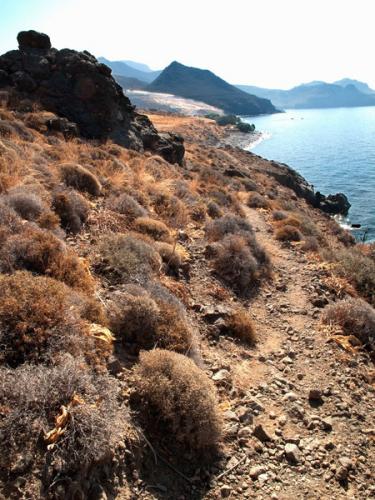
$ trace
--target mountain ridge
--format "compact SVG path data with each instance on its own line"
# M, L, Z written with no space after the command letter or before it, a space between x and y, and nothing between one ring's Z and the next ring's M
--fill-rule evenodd
M227 113L231 113L241 115L255 115L273 113L278 111L269 100L250 95L231 85L210 71L186 66L174 60L170 65L166 67L156 79L146 87L146 90L153 92L164 92L204 102L208 104L222 109Z
M346 107L367 106L375 105L375 93L366 83L348 79L343 79L331 84L331 83L316 81L302 84L287 90L281 89L270 89L247 85L237 85L237 88L260 97L270 99L277 107L294 109L315 108ZM360 88L369 89L365 92L361 91Z

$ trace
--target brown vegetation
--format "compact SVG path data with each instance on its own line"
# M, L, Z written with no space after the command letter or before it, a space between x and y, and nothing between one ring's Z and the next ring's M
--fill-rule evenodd
M142 403L141 419L149 432L164 436L169 436L170 440L180 443L195 451L202 451L218 446L221 435L221 419L218 409L214 385L202 371L190 360L182 355L157 349L150 352L141 354L139 367L136 372L137 377L136 386L137 395Z
M94 196L99 196L101 193L101 185L99 181L95 175L85 168L78 164L69 163L65 163L60 165L60 170L62 179L67 186L71 187L80 191L86 192Z
M345 334L357 337L363 344L368 345L375 350L375 310L367 303L364 300L355 298L350 298L331 305L325 311L323 317L323 322L327 324L332 324L340 326Z
M81 195L73 190L56 193L53 199L52 207L61 220L61 226L67 231L75 234L79 232L84 224L88 219L90 208L89 202Z
M56 363L67 353L74 355L83 355L89 360L100 363L104 361L97 358L95 338L91 336L87 324L81 319L78 308L72 306L71 292L65 285L50 278L42 277L34 277L30 274L25 272L17 272L13 276L0 276L0 294L2 298L0 305L0 342L2 346L1 361L15 367L25 362L40 363Z
M161 221L156 220L148 217L138 217L134 222L134 228L140 232L148 235L154 239L160 241L158 240L169 242L171 238L169 228Z
M292 225L285 225L277 229L276 234L275 236L277 240L282 241L299 241L302 239L302 235L298 228Z
M255 191L249 194L247 204L250 208L261 208L265 209L269 207L269 202L259 193Z
M251 346L255 345L256 341L256 336L254 324L249 315L245 310L241 309L237 309L230 314L226 322L225 327L226 331L231 335L236 338Z

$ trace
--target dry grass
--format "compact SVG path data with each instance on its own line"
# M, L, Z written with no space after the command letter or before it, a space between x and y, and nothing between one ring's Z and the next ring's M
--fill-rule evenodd
M124 215L130 220L133 220L139 217L147 217L147 210L143 207L131 196L125 193L115 196L110 197L106 202L106 207L114 211Z
M241 309L237 309L230 314L226 322L225 327L227 332L234 337L251 346L255 345L257 340L254 325L249 315L245 310Z
M1 412L0 427L0 448L8 451L0 455L0 467L7 471L15 470L20 461L20 456L27 456L30 463L24 474L35 467L42 468L46 471L50 468L58 467L60 473L67 473L83 471L99 461L108 460L113 443L121 423L116 402L117 388L115 380L104 376L93 375L82 369L82 360L73 360L68 357L62 365L53 367L25 365L16 369L0 367L0 384L1 388L0 401ZM44 487L48 487L57 473L50 469L49 474L43 474Z
M161 192L151 196L153 207L156 213L171 226L177 228L183 227L187 223L188 219L188 212L184 204L175 196L164 193Z
M248 196L247 205L251 208L261 208L265 209L269 207L269 204L267 200L259 193L255 191L251 192Z
M210 379L190 360L182 355L157 349L140 355L140 363L136 371L136 399L139 399L142 406L140 417L148 431L164 437L169 436L170 440L175 442L194 451L205 451L216 447L220 443L222 424L221 417L218 410L215 387Z
M235 235L227 235L217 247L217 252L213 262L214 269L218 276L225 281L228 285L242 294L252 289L256 285L258 278L258 263L252 253L243 237Z
M140 239L129 235L119 234L110 234L103 237L99 245L100 261L96 263L96 269L102 274L108 277L113 283L142 282L146 282L161 269L161 259L159 254L151 245Z
M55 236L51 232L32 228L25 229L21 234L10 236L5 242L0 251L0 269L2 272L9 273L19 270L26 270L36 274L49 276L61 281L74 288L91 294L95 286L93 280L87 266Z
M237 234L243 232L253 233L253 229L250 223L238 216L230 214L209 222L206 225L205 229L206 233L206 237L211 241L216 241L220 240L229 234Z
M346 278L365 299L372 304L375 305L375 261L370 257L363 254L355 248L347 248L349 249L344 249L335 254L334 257L338 265L337 269L339 274L340 275Z
M126 347L137 354L142 350L148 350L158 347L186 354L195 354L195 344L192 330L186 318L185 311L182 305L175 297L173 303L165 299L165 295L151 294L144 290L135 290L131 293L126 293L116 299L111 310L111 328Z
M78 164L70 163L64 163L59 166L61 177L64 183L69 187L71 187L80 191L86 192L94 196L100 196L102 187L100 183L96 176L90 172L90 171Z
M169 228L161 221L156 220L148 217L138 217L134 222L134 229L139 232L145 234L149 236L155 240L160 241L171 242L171 236Z
M339 302L338 302L326 308L323 317L323 322L327 324L332 324L340 326L340 327L346 335L352 335L358 338L363 344L368 345L373 349L375 349L375 310L367 303L363 300L355 298L350 298Z
M275 238L280 241L301 241L302 239L302 235L298 228L292 225L284 225L276 230Z
M60 218L61 225L65 230L74 234L79 232L88 218L90 210L90 204L85 198L74 190L64 191L56 193L53 198L52 208Z
M23 187L14 188L8 192L8 194L3 196L3 202L15 210L16 213L22 218L31 221L35 221L39 218L42 213L46 208L43 202L39 196L34 193L30 192L27 187Z
M75 356L82 355L89 361L95 363L103 363L108 352L106 346L102 346L103 352L97 352L97 344L95 338L91 336L87 324L81 319L79 308L72 306L71 291L63 284L50 278L42 277L34 277L30 274L25 272L18 272L13 275L0 277L0 294L2 298L0 305L0 341L2 346L1 357L2 361L13 367L17 366L25 362L40 363L58 363L65 353L69 353Z
M156 247L162 259L164 266L163 266L166 273L178 276L179 270L182 264L183 259L179 251L176 246L177 245L172 245L168 243L162 242L156 242Z

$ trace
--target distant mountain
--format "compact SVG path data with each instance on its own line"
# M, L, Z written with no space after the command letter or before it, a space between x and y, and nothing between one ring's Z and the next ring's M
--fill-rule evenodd
M146 72L153 72L153 71L148 65L134 61L130 60L122 60L119 62L122 62L140 71Z
M285 109L322 108L345 107L368 106L375 105L375 96L366 84L358 83L366 86L371 92L364 92L359 90L358 86L351 83L345 85L345 80L341 80L342 84L330 84L322 82L312 82L295 87L289 90L271 89L267 89L253 86L241 85L236 86L241 90L260 97L272 100L273 104L278 107Z
M375 94L375 90L371 89L368 85L369 84L353 79L345 78L334 82L334 84L339 85L344 87L348 85L353 85L361 92L367 94Z
M175 61L166 67L162 72L153 82L146 87L147 91L167 93L203 102L221 109L228 113L243 115L257 115L278 112L269 100L260 98L242 91L223 80L210 71L185 66Z
M123 76L114 74L113 76L114 78L121 87L126 90L132 90L137 89L135 90L140 90L146 87L147 86L147 82L142 81L136 78Z
M103 63L110 67L115 75L123 76L130 78L135 78L143 82L148 83L152 82L162 71L142 71L122 61L111 61L103 57L99 57L98 60Z

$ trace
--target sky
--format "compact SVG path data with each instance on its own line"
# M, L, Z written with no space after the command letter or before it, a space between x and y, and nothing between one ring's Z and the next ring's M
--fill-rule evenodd
M128 59L145 63L154 69L162 69L174 60L189 66L209 69L232 84L245 84L273 88L287 88L314 80L332 81L346 77L363 80L375 89L375 68L373 63L375 0L139 0L0 0L0 53L17 48L16 35L20 30L33 29L49 34L54 47L87 50L96 56L103 56L112 60Z

